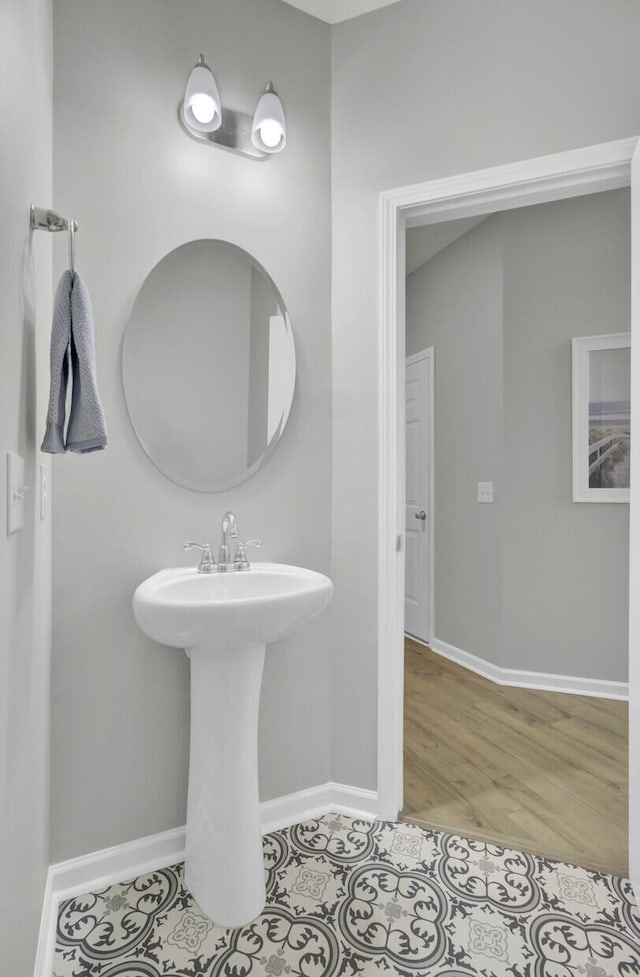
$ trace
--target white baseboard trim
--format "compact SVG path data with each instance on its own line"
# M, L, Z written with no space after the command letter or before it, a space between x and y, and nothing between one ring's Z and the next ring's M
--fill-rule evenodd
M183 861L185 849L185 828L180 827L49 866L47 875L34 973L34 977L51 977L58 907L61 901ZM262 830L264 834L331 812L373 821L377 816L378 799L375 791L330 782L264 802L260 806Z
M628 683L612 681L598 680L587 678L505 668L501 667L434 637L428 646L439 655L465 667L500 685L529 688L541 691L551 691L620 700L628 700L629 694Z
M110 885L183 860L185 845L185 828L181 827L51 865L47 873L40 930L33 977L52 977L58 906L63 900Z
M341 813L353 817L374 820L377 816L377 792L331 782L268 801L261 803L261 821L263 833L268 833L308 819L320 816L329 812Z

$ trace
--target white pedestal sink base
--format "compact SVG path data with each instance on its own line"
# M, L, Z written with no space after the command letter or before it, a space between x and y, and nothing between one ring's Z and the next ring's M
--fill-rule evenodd
M188 651L191 661L191 728L185 871L185 882L204 913L222 926L235 927L245 924L260 914L265 903L265 885L259 809L257 743L259 700L265 652L264 643L222 650L202 645Z
M311 570L279 564L257 563L247 572L200 573L194 568L168 568L155 573L137 587L133 597L133 611L139 627L153 640L175 647L187 648L191 659L191 741L187 823L185 881L204 913L221 925L242 926L260 914L265 900L265 889L258 791L257 736L260 687L266 645L282 638L326 607L334 587L328 577Z

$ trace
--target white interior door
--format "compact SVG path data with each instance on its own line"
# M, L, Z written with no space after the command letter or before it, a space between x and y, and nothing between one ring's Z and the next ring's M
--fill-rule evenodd
M433 348L406 359L406 486L405 551L405 631L427 644L430 639L432 624L432 574L431 569L433 513L432 503L433 455Z

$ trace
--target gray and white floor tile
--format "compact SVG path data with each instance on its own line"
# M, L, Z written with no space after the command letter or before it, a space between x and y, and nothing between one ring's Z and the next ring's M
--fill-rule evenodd
M264 837L267 901L263 914L244 927L229 930L215 924L202 913L184 884L181 864L69 900L60 906L53 977L351 977L355 975L417 977L636 977L640 974L640 916L629 881L515 851L408 824L354 820L341 815L328 815Z

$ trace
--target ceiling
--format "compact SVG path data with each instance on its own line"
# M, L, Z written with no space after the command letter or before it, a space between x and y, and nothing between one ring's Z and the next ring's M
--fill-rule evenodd
M330 24L334 24L394 3L401 2L401 0L283 0L288 4Z

